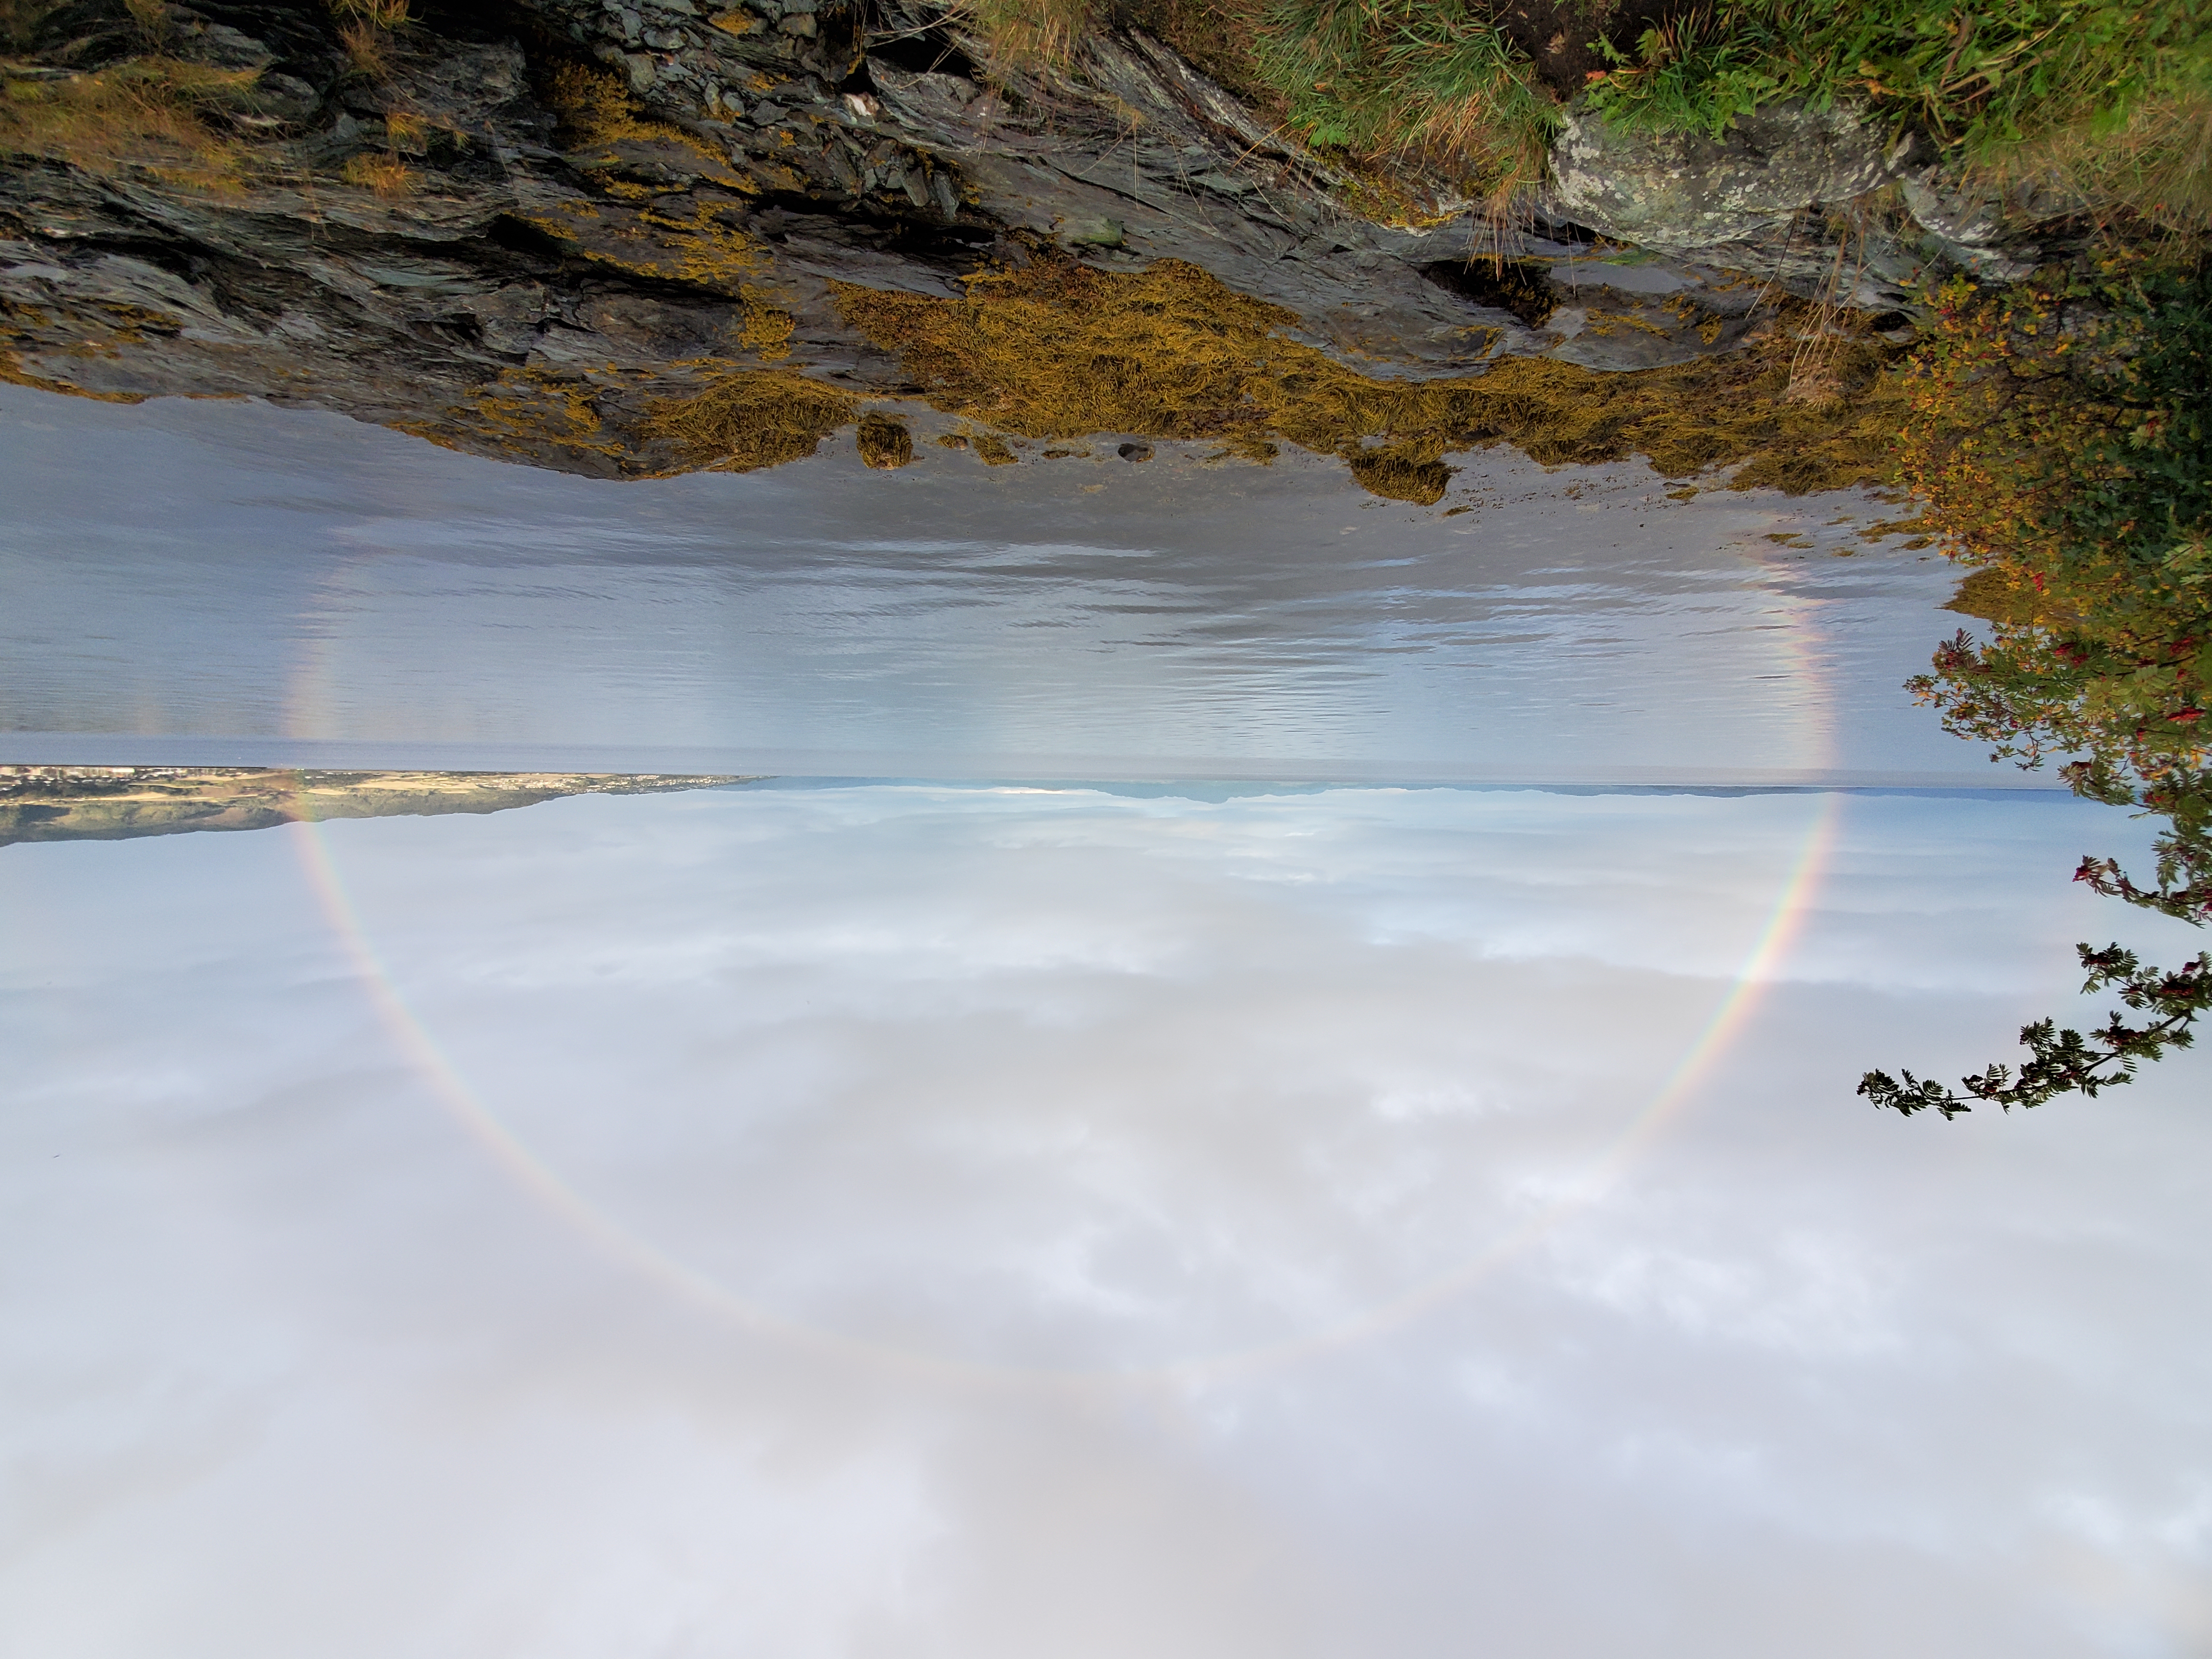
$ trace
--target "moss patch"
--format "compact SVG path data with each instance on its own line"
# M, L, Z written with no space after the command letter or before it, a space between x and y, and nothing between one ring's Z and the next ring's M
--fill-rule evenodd
M121 358L127 349L146 347L156 339L174 335L182 329L182 319L124 302L90 302L52 308L21 305L0 300L0 381L58 393L123 404L144 402L144 394L88 387L39 371L40 368L75 373L95 364Z
M556 137L574 151L604 150L599 163L611 166L617 159L611 148L626 143L665 143L684 147L708 165L709 174L719 178L730 173L726 157L683 129L648 116L622 76L596 65L571 61L555 64L539 82L539 92L559 121Z
M1298 320L1288 311L1237 293L1195 266L1169 260L1127 276L1042 257L1024 268L970 277L965 297L947 299L832 284L841 311L876 345L894 352L931 406L1018 436L1066 440L1109 432L1220 443L1227 453L1264 462L1279 439L1352 462L1362 484L1395 499L1436 500L1445 453L1507 441L1544 465L1607 463L1641 454L1669 477L1740 463L1734 487L1771 486L1796 495L1878 479L1902 408L1902 392L1883 371L1897 349L1875 338L1835 338L1826 352L1836 395L1816 403L1790 397L1791 362L1810 313L1790 301L1746 350L1667 368L1612 374L1547 361L1509 358L1478 375L1421 382L1367 378L1280 332Z

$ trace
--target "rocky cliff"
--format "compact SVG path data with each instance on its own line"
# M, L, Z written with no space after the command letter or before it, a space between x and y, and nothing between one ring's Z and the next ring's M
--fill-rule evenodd
M1622 394L1588 389L1625 371L1672 371L1660 402L1722 408L1847 449L1885 333L1902 337L1911 283L1932 260L2012 270L1986 211L1842 112L1771 111L1726 141L1633 139L1571 122L1540 210L1515 227L1434 191L1389 202L1269 127L1164 45L1133 27L1101 33L1056 70L994 64L933 0L750 0L721 11L692 0L515 0L503 5L274 5L83 0L46 12L9 76L0 171L0 374L97 398L237 394L336 410L477 453L607 477L788 459L875 399L922 398L969 418L986 459L999 433L1222 438L1258 457L1274 436L1360 457L1393 448L1364 481L1422 500L1442 452L1463 442L1556 439L1575 399L1610 407ZM1131 386L1176 380L1192 341L1241 360L1264 337L1275 413L1255 422L1251 377L1215 376L1214 409L1158 406ZM1615 418L1601 441L1565 442L1560 459L1656 449ZM1805 374L1805 329L1776 356L1777 318L1810 306L1822 374ZM1022 364L1044 363L1068 397L1009 394ZM1431 382L1465 391L1443 415L1405 398ZM993 298L1028 302L1016 325L984 314ZM880 432L871 459L896 465L902 437ZM1748 435L1685 463L1744 459Z

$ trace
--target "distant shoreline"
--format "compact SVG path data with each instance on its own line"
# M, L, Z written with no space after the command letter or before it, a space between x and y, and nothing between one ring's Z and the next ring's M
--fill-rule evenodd
M207 830L246 830L328 819L495 812L573 795L665 793L756 781L756 777L735 775L466 771L297 769L276 768L0 764L0 847L25 842L126 839Z

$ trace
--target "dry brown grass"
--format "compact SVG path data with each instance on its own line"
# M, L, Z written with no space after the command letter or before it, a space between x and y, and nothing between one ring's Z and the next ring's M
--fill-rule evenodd
M1504 441L1546 465L1603 463L1641 454L1669 477L1741 463L1731 482L1803 493L1880 477L1901 406L1901 392L1881 371L1893 349L1877 341L1838 337L1823 359L1836 391L1816 402L1789 397L1797 308L1752 349L1668 368L1609 374L1544 360L1504 359L1480 375L1424 381L1370 380L1279 332L1297 320L1290 313L1234 292L1198 268L1169 260L1129 276L1041 258L1025 269L972 279L967 298L950 300L835 285L840 309L875 344L896 353L933 406L1006 434L1061 441L1107 432L1218 442L1229 453L1265 461L1279 440L1346 458L1364 485L1398 499L1435 500L1445 453Z
M1845 395L1846 387L1837 357L1852 337L1840 309L1824 297L1796 317L1796 325L1787 331L1793 337L1783 393L1785 403L1818 405L1832 402Z
M245 149L214 123L222 109L243 100L258 78L255 71L222 70L151 54L118 63L100 71L56 80L9 79L0 82L0 149L65 161L94 173L110 175L140 168L172 185L226 191L237 187Z
M166 0L125 0L126 9L136 24L141 38L150 49L158 51L167 45L172 31Z
M687 465L714 471L749 471L815 454L822 439L854 419L855 399L848 393L788 371L754 370L731 374L696 397L665 401L653 412L644 426L647 435L672 441Z
M388 76L392 68L389 53L390 39L386 33L362 21L342 24L337 32L339 41L355 70L372 80L381 81Z
M331 10L339 16L357 21L371 27L387 32L395 31L410 22L410 0L331 0Z
M1018 68L1066 65L1085 38L1100 26L1102 8L1093 0L953 0L950 15L957 25L982 39L992 62Z
M350 158L344 163L341 175L347 184L369 190L382 198L397 198L414 193L419 182L416 173L395 155L362 154Z
M2191 236L2212 233L2212 92L2199 88L2146 100L2117 131L2098 132L2084 124L2068 127L2013 150L1983 167L1984 175L2002 187L2040 183L2098 211L2120 208L2171 231Z
M382 81L392 73L392 34L411 21L409 0L329 0L331 12L341 21L337 35L355 71L372 80Z

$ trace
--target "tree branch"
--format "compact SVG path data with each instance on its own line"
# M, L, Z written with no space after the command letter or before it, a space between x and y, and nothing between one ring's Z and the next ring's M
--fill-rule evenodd
M2155 1016L2146 1026L2130 1026L2118 1011L2087 1036L2046 1018L2022 1028L2019 1040L2031 1052L2015 1079L2009 1067L1998 1062L1962 1079L1966 1096L1905 1070L1898 1079L1879 1069L1864 1073L1856 1092L1881 1108L1907 1116L1932 1108L1947 1119L1972 1110L1971 1101L2032 1109L2062 1093L2078 1091L2094 1098L2103 1088L2130 1083L2140 1061L2159 1060L2167 1048L2185 1048L2193 1045L2192 1024L2212 1004L2212 954L2201 954L2172 971L2143 967L2135 955L2115 944L2100 951L2085 944L2076 946L2083 966L2089 970L2084 994L2114 986L2126 1007Z

